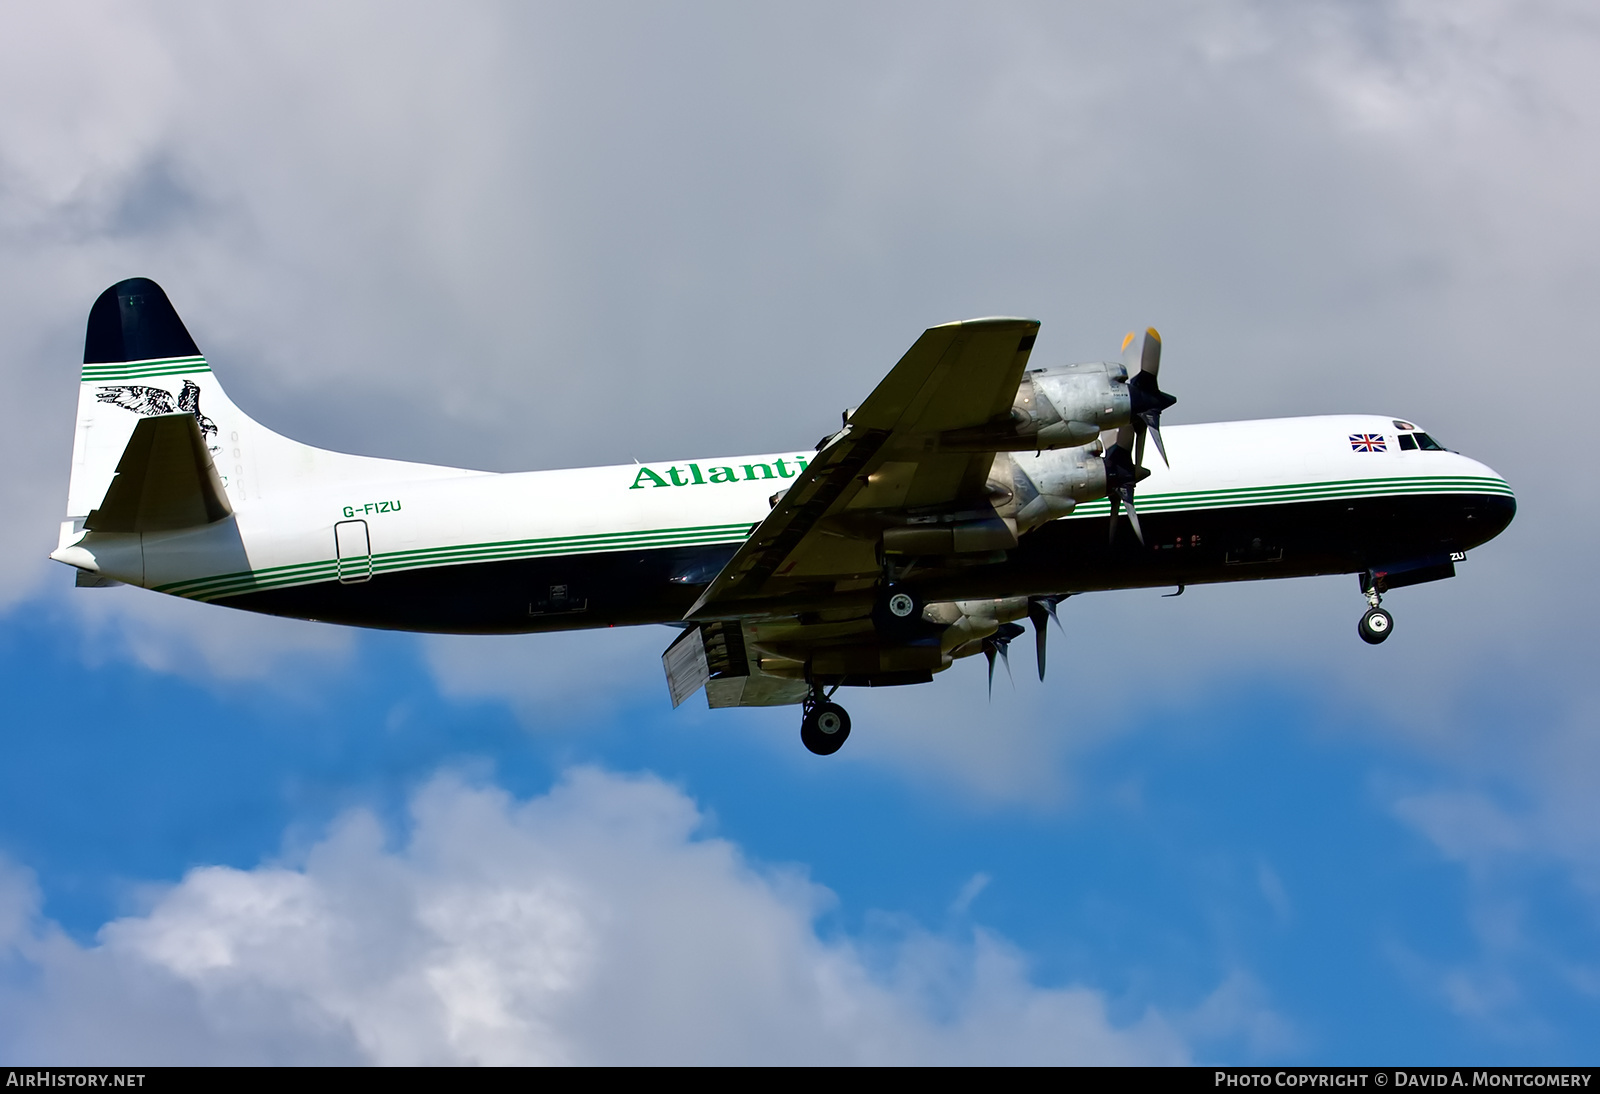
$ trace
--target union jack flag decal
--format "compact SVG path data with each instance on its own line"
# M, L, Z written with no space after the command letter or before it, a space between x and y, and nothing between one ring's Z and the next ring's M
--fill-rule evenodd
M1386 452L1385 438L1381 435L1368 434L1350 434L1349 439L1352 450L1358 452Z

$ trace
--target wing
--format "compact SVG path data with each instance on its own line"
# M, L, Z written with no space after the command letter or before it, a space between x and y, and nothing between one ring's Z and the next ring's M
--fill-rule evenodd
M994 454L941 443L948 435L1007 421L1039 324L1029 319L997 318L946 324L926 331L861 406L848 413L844 428L824 443L815 458L774 505L773 510L710 585L685 618L703 620L806 611L836 603L837 594L870 590L882 574L880 547L889 531L931 525L998 523L985 489Z

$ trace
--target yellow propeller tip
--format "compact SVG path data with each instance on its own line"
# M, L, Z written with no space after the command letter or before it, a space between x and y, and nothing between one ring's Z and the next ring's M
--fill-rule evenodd
M1121 350L1124 352L1136 337L1136 332L1129 332L1122 341Z
M1146 334L1159 343L1161 340L1159 333L1155 328L1151 327L1147 329Z

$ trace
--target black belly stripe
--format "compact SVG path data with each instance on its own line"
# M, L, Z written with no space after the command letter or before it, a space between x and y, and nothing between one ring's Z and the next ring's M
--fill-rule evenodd
M1108 543L1108 518L1059 519L1026 536L1004 563L974 567L921 585L924 597L946 600L1223 582L1347 573L1478 546L1506 528L1515 513L1515 499L1497 494L1412 494L1140 514L1148 547L1140 547L1123 517L1114 543ZM679 621L738 544L719 544L479 562L377 574L368 581L349 585L328 581L218 598L212 602L251 611L375 628L452 633L520 633Z

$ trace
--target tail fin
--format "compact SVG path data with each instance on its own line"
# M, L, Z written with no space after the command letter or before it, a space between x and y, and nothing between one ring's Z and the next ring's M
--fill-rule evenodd
M94 303L88 321L67 510L54 558L94 573L110 573L85 546L90 537L107 553L148 534L214 527L249 503L330 487L369 482L453 477L472 472L331 452L288 439L253 421L230 401L161 287L147 278L131 278L106 289ZM129 546L131 561L117 563L117 574L144 575L144 546ZM212 564L185 558L183 566Z
M207 460L222 454L229 435L237 439L240 414L226 398L195 343L159 285L142 277L118 283L102 293L91 309L87 329L67 511L72 532L81 531L88 516L111 500L107 494L138 426L147 420L180 414L193 422ZM226 465L219 458L213 475ZM170 433L176 426L164 426L159 432ZM229 484L225 471L220 483Z

